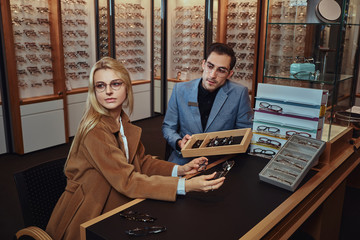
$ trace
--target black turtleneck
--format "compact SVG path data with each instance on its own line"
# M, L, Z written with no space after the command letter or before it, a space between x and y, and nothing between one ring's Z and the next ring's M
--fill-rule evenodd
M204 80L201 80L199 84L198 91L198 101L199 109L201 117L201 121L203 129L204 130L205 130L208 119L213 105L215 99L218 92L219 88L214 91L215 92L210 92L204 88L203 89L202 82Z

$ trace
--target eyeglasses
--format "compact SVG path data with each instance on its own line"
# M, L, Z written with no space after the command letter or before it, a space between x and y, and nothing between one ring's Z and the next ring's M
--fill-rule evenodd
M294 159L295 159L299 160L306 163L310 160L308 160L303 158L296 155L296 156L292 154L288 153L286 153L283 155Z
M275 159L276 162L292 167L294 167L298 169L303 170L304 168L303 166L299 164L289 160L282 158L277 157L279 158Z
M299 132L291 130L292 131L286 131L286 136L289 137L293 135L300 135L306 137L311 137L311 134L310 134L306 132Z
M167 230L165 226L151 226L149 227L136 228L129 230L124 231L129 235L132 236L145 236L149 234L155 234L163 232Z
M217 75L219 77L227 77L229 73L229 70L227 68L221 67L217 67L216 69L215 65L209 62L206 62L205 67L205 71L209 73L210 74L212 74L215 69L216 76Z
M234 165L235 161L233 160L229 160L231 161L227 161L223 163L222 168L223 170L216 173L215 177L212 179L217 179L221 177L225 177L227 174L231 169Z
M114 80L109 83L111 84L107 84L105 83L100 81L95 83L94 89L95 87L96 92L100 92L98 93L104 92L107 87L107 85L110 85L111 88L116 91L120 89L123 84L124 83L120 80Z
M266 145L271 145L277 148L281 147L281 143L278 141L271 139L270 139L266 137L260 137L257 142L259 143L268 144Z
M280 129L275 127L270 127L262 125L257 127L257 131L260 131L272 133L279 133L280 131Z
M199 139L197 140L196 141L193 145L192 148L199 148L201 144L203 141L204 140Z
M267 150L259 148L255 148L254 150L253 148L253 153L256 154L261 154L269 156L271 156L275 155L275 152L271 150Z
M139 213L135 211L129 210L124 210L126 211L122 211L118 214L122 217L128 220L143 222L153 222L157 219L156 218L149 215L150 214Z
M320 148L320 144L310 142L310 141L303 140L297 139L299 140L295 139L297 140L293 141L299 144L302 144L303 145L312 147L318 149Z
M280 113L281 111L282 113L283 108L277 105L273 105L269 103L265 102L260 102L259 106L260 106L261 109L267 110Z

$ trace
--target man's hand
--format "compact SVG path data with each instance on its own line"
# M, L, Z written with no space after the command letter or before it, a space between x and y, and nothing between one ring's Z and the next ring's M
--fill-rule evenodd
M182 139L177 142L177 143L181 150L184 146L185 146L186 142L191 139L191 136L187 134L182 138Z

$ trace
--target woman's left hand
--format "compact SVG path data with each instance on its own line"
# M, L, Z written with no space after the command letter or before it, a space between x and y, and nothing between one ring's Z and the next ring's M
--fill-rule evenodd
M199 171L205 170L208 163L208 159L205 157L200 157L194 159L188 163L184 165L178 167L178 176L182 176L190 174L193 174Z

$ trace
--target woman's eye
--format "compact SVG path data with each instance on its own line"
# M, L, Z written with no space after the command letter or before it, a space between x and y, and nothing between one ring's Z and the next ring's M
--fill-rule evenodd
M96 84L96 87L99 88L103 88L105 85L101 83L100 84Z
M115 86L121 86L122 84L122 82L113 82L112 85Z

